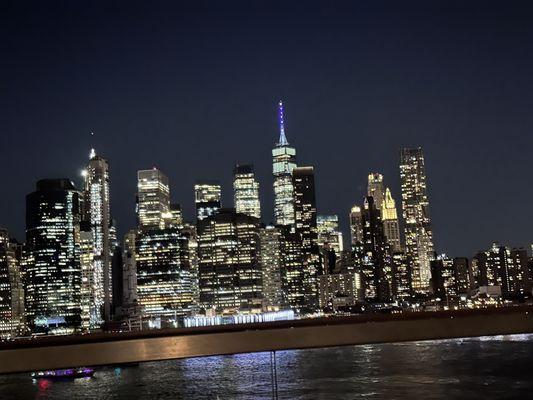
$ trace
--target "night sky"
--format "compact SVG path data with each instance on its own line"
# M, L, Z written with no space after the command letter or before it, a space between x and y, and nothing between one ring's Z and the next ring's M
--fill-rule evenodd
M488 247L493 239L514 246L525 246L533 240L533 185L531 180L533 140L533 10L524 2L451 1L359 2L355 1L217 2L92 2L68 1L38 2L2 2L0 6L0 119L2 180L0 202L0 224L22 241L24 237L25 195L33 190L37 179L67 177L81 185L81 174L91 147L110 161L112 210L121 234L135 225L134 205L137 170L156 166L169 176L173 201L181 203L188 219L194 216L193 183L200 179L217 179L223 184L223 204L232 206L232 170L235 162L253 162L260 182L264 223L272 219L271 149L277 138L276 101L285 101L287 138L297 149L298 164L316 166L318 212L339 214L347 237L349 207L362 201L369 171L382 172L400 207L398 151L401 146L423 146L426 158L430 203L436 248L452 256L467 255Z

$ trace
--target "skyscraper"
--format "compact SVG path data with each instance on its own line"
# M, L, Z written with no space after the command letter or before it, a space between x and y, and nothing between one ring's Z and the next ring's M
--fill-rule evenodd
M176 322L175 317L190 314L194 305L193 280L193 274L189 260L188 238L183 234L179 228L173 227L162 229L158 228L139 231L135 244L137 275L137 284L138 300L143 309L143 315L153 319L159 319L163 325Z
M111 259L113 251L112 237L110 233L112 222L110 211L109 166L107 160L100 156L99 157L92 148L89 162L84 172L85 180L85 187L83 201L82 219L89 222L93 233L94 257L92 274L92 288L93 292L91 296L94 300L95 307L91 316L91 325L95 326L104 321L109 321L111 310L111 273Z
M261 219L261 212L259 196L259 183L255 178L253 165L242 165L236 164L234 171L234 179L233 183L234 191L234 201L236 212L248 215L257 218Z
M259 219L242 214L236 213L234 209L222 208L217 213L206 218L198 223L199 288L200 292L200 303L206 309L214 308L218 311L243 309L256 307L261 309L262 293L262 276L259 258Z
M382 203L381 209L384 232L388 242L391 246L393 251L397 252L401 251L401 247L399 225L396 206L394 199L392 197L390 189L386 187L385 196Z
M28 257L26 276L26 311L30 327L35 331L46 332L50 331L65 333L79 329L81 325L81 274L79 251L80 208L79 193L71 181L64 179L46 179L37 182L36 191L26 196L26 242Z
M403 216L405 224L405 238L406 252L412 263L412 284L414 292L428 292L431 275L430 262L434 256L433 237L429 212L429 203L427 194L425 166L423 153L421 148L402 148L400 152L400 170Z
M374 201L375 207L380 210L385 197L385 190L383 180L383 175L379 173L369 173L368 177L367 196L373 197Z
M163 217L170 212L170 193L168 177L156 168L146 170L140 170L137 174L137 207L138 225L140 229L146 229L163 227Z
M278 142L272 152L273 160L274 190L275 203L274 212L275 224L285 226L294 224L294 203L292 173L296 167L296 148L290 147L285 135L283 107L283 103L279 101L279 122L280 134Z
M221 206L221 188L220 184L212 182L195 183L195 201L197 217L197 221L200 221L208 217L217 213Z
M268 226L260 229L260 263L262 275L263 287L263 297L268 308L279 308L282 303L281 282L281 266L282 262L281 255L281 234L279 229L272 226Z
M362 212L363 238L360 257L362 261L362 266L361 270L364 276L365 282L365 297L367 300L385 302L391 298L392 292L392 264L390 247L386 240L383 230L383 226L380 211L375 207L373 198L369 196L365 198L364 205Z
M320 256L318 244L317 219L317 213L315 192L314 167L297 167L293 171L295 233L300 236L301 246L303 278L303 285L302 290L304 294L304 312L312 312L318 309L318 275L324 271L321 271Z
M362 221L361 207L355 205L351 208L349 216L350 222L351 245L352 249L355 247L358 242L362 242L363 238Z
M24 322L24 298L20 267L20 259L17 257L16 244L12 243L6 230L0 228L0 339L6 337L18 335L22 330Z

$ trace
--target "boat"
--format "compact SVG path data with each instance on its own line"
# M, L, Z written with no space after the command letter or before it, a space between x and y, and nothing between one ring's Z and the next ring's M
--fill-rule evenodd
M33 379L65 380L80 378L89 378L93 376L95 371L91 368L79 367L81 368L60 369L56 370L38 371L32 373L31 375Z

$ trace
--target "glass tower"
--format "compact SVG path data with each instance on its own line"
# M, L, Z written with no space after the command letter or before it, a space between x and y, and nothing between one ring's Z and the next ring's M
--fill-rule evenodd
M273 160L274 190L275 203L274 210L275 225L290 225L294 224L294 203L292 173L296 165L296 148L290 147L285 135L284 125L283 104L280 100L279 105L279 119L280 133L279 140L272 152Z
M242 213L257 218L261 218L261 213L259 195L259 183L255 178L253 165L236 165L234 172L234 180L233 184L234 190L234 202L237 213Z

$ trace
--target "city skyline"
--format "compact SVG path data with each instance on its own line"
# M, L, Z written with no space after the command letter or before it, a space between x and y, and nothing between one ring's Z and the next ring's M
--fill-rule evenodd
M533 212L523 205L533 192L527 183L533 121L526 108L531 101L532 33L525 23L532 10L509 6L502 10L490 2L479 8L471 4L423 4L383 7L341 3L337 7L284 5L282 16L268 5L227 6L234 16L224 20L216 6L206 12L199 6L188 6L181 10L137 6L103 17L96 9L81 6L74 13L51 6L33 10L10 8L10 19L3 23L5 61L1 67L6 80L3 95L2 135L7 141L0 151L3 168L16 171L4 176L5 189L0 199L0 224L22 241L24 234L24 198L39 178L68 177L82 187L79 171L84 167L86 154L92 146L110 161L112 205L120 235L134 223L135 172L156 166L168 175L173 187L172 201L182 203L186 218L194 214L192 187L197 179L220 179L225 203L231 199L232 169L236 163L253 163L260 189L263 222L272 221L271 150L278 137L276 102L282 97L286 108L285 124L288 141L297 148L299 161L316 167L317 203L320 214L337 214L345 239L349 237L347 215L354 202L361 202L366 190L366 174L375 171L383 174L399 207L398 148L424 147L436 248L452 255L472 255L495 240L515 246L527 246L530 241L529 221ZM317 25L323 35L313 33ZM335 180L342 179L342 191Z

